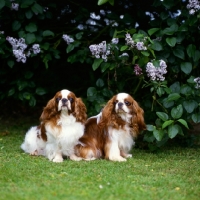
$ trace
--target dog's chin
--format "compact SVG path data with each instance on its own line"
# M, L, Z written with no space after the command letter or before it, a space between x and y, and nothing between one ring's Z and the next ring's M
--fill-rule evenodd
M122 108L118 108L117 110L116 108L116 113L121 114L122 113L126 113Z
M68 107L66 105L62 105L64 106L61 106L61 110L64 111L69 111Z

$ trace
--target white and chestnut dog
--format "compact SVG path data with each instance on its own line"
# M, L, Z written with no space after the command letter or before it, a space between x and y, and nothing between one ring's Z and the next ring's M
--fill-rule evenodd
M83 136L79 139L79 143L75 147L75 154L85 160L92 160L101 158L105 158L109 160L116 161L126 161L126 157L127 158L132 156L129 152L132 148L134 144L134 138L138 135L140 131L145 130L146 128L143 115L144 114L143 110L133 98L129 94L125 93L119 93L110 100L108 102L105 106L100 114L96 116L92 117L88 119L85 125L85 131Z
M83 135L84 131L85 123L87 117L86 113L86 109L85 105L81 99L76 97L74 93L68 90L64 89L56 93L56 94L47 104L44 108L41 117L40 116L41 124L38 126L32 127L26 134L25 139L21 147L26 153L30 153L32 155L43 155L47 157L50 161L57 162L63 162L63 156L66 156L73 160L80 160L74 153L74 147L77 143L79 138Z

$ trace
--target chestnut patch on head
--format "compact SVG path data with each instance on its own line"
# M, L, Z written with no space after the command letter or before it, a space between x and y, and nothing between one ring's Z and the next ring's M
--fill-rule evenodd
M131 104L129 101L125 100L124 102L126 106L130 106Z

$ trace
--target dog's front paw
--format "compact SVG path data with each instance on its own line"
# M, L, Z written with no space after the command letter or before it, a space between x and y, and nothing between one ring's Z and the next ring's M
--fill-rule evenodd
M63 162L63 158L61 156L57 156L51 161L58 163Z
M109 157L109 160L114 161L123 162L127 161L126 158L124 158L120 156L116 157Z
M81 161L82 159L82 158L77 156L73 154L73 155L70 156L70 159L74 161Z
M35 151L30 153L31 156L38 156L38 153L37 148Z

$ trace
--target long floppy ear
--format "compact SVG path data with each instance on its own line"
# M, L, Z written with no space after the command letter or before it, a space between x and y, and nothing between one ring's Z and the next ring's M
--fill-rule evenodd
M46 106L47 107L44 107L43 111L40 117L40 119L41 121L48 120L53 116L56 114L57 110L55 98L51 98L53 99L49 100Z
M74 114L75 116L77 121L80 122L85 123L85 122L87 118L87 113L86 115L87 110L86 107L81 98L76 98L75 103L75 110Z
M137 134L139 134L139 132L146 129L146 125L144 119L144 112L143 110L135 100L133 100L133 109L134 113L133 111L132 122L133 128L136 133ZM133 135L136 136L137 136L137 135Z
M116 98L116 96L113 96L113 98L109 100L105 106L102 111L102 114L101 119L98 125L98 126L102 128L113 124L115 120L112 118L114 118L113 113L115 106L115 102L114 102Z

